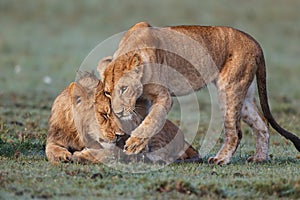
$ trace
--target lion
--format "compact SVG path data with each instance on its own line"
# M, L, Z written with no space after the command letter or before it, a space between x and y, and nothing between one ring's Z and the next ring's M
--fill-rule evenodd
M177 163L182 162L202 162L202 160L199 156L197 152L189 143L184 140L184 135L179 128L170 121L166 120L165 124L161 131L157 134L151 137L147 147L142 150L144 153L148 152L147 156L153 161L163 161L170 162L174 161L174 158L178 158L176 161ZM123 129L126 129L125 133L130 133L134 129L141 123L147 114L150 106L151 102L145 99L141 98L136 101L135 106L133 113L132 121L123 121L122 126ZM101 73L112 60L112 56L108 56L101 59L98 64L97 69L98 72L101 76ZM110 98L109 94L104 91L105 97L107 96ZM157 151L154 153L149 153L149 148L152 151ZM100 103L95 106L102 106L102 104ZM100 98L105 98L102 94ZM120 147L126 145L124 144L118 146ZM101 101L95 101L98 102L103 102Z
M103 88L98 79L94 75L87 73L83 73L81 77L78 81L72 83L58 95L53 104L51 114L48 121L49 127L46 145L46 156L51 163L57 163L61 161L66 162L76 160L79 162L84 161L98 162L93 155L97 153L104 156L96 156L101 160L108 153L104 150L100 151L96 151L92 149L104 149L104 146L109 146L115 144L117 138L117 134L122 134L122 131L116 123L116 121L111 120L105 123L102 121L105 116L99 115L96 116L94 109L94 95L103 92ZM104 99L103 99L104 104L110 103Z
M115 157L117 148L123 149L124 143L129 136L125 135L122 126L111 111L110 106L110 99L104 95L103 84L92 73L83 73L78 81L72 83L64 90L60 94L53 103L52 110L49 120L49 130L46 147L46 154L49 161L54 164L62 161L65 162L74 161L80 163L95 163L104 162ZM176 160L186 162L199 162L201 161L196 150L191 147L184 139L183 133L172 122L168 121L161 131L151 139L147 148L143 153L153 162L163 161L168 163ZM126 123L126 128L133 129L139 124L149 103L143 101L137 104L137 111L133 122Z
M121 121L131 120L137 99L142 98L149 100L152 104L147 115L141 124L131 133L131 137L127 140L124 149L128 154L137 154L147 145L150 137L163 127L165 118L172 105L171 96L179 96L186 95L201 89L211 82L217 87L220 106L222 111L224 123L224 143L216 156L208 158L208 162L222 165L229 163L242 138L241 120L247 123L252 129L256 137L256 150L254 156L250 157L248 161L261 162L268 160L269 138L268 122L278 132L293 143L300 152L300 138L282 128L274 119L269 108L266 84L266 70L263 52L258 42L249 35L243 32L230 27L206 26L178 26L158 28L152 27L147 22L139 22L127 31L121 40L112 60L105 68L100 70L105 87L105 94L111 98L111 104L113 111ZM257 84L260 103L263 114L259 111L255 98L255 76Z
M187 142L185 141L183 132L174 124L170 120L166 120L163 128L156 134L150 138L149 142L143 150L138 154L142 154L145 157L151 162L157 162L170 163L174 162L178 163L185 162L202 162L202 160L199 156L197 151ZM134 114L131 120L122 122L122 127L125 132L129 133L139 125L142 121L146 115L149 108L150 104L147 99L138 99L135 106ZM123 141L118 142L117 146L123 149L126 141L131 135L125 134L127 135L122 137ZM129 155L123 154L123 158Z

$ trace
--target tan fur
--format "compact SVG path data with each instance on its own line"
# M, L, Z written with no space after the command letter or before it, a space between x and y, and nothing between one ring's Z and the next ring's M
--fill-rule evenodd
M99 101L103 101L105 105L110 102L106 98L102 98L98 96L104 96L102 83L93 76L86 74L77 83L75 82L71 83L55 100L53 104L51 114L49 120L49 128L46 147L46 153L48 160L52 163L56 163L60 161L83 160L89 160L93 162L99 162L99 160L93 160L96 158L88 154L89 150L85 149L82 154L75 151L81 151L85 148L93 149L103 149L101 143L111 143L116 141L116 132L121 132L114 120L110 120L104 123L103 120L106 116L110 116L113 114L108 112L106 105L101 108L97 107L97 113L95 110L94 104L96 99ZM101 115L102 112L106 115ZM86 156L90 156L87 159Z
M177 158L184 162L186 161L199 162L200 160L198 153L193 147L184 140L184 135L180 129L174 124L171 121L167 120L163 127L158 133L151 137L149 142L146 148L143 148L143 152L146 153L150 160L154 161L162 161L171 162ZM130 132L138 126L147 114L150 104L149 100L142 99L138 99L134 104L134 114L131 120L126 121L122 123L122 127L127 133ZM99 61L97 69L100 74L101 75L106 67L111 61L112 57L109 56L104 58ZM96 108L98 106L103 107L103 100L97 101L95 102L101 102L98 104L96 103ZM120 144L117 146L123 148L123 144ZM105 95L111 97L106 92ZM102 98L108 98L106 97L102 96Z
M56 163L60 161L67 161L71 160L72 156L71 150L81 150L85 147L79 136L74 124L73 115L69 98L68 90L70 86L69 86L62 91L60 95L56 98L53 104L51 114L48 122L49 126L46 147L46 155L48 159L51 163Z
M170 120L166 120L164 125L162 129L158 133L151 137L146 147L141 152L145 153L148 158L153 162L162 161L169 163L175 161L177 158L177 162L201 162L197 151L188 143L184 139L184 135L182 131L174 124ZM132 119L127 121L123 122L123 126L126 130L126 132L130 132L138 126L145 117L149 108L150 104L147 100L143 99L138 99L135 105L135 110ZM123 149L124 145L118 145Z
M49 119L49 130L46 147L46 154L49 161L54 164L62 161L63 162L73 161L81 163L95 163L102 162L109 158L111 158L116 151L116 145L123 149L124 144L117 142L117 138L116 134L123 134L122 130L120 129L121 125L110 109L110 99L104 95L103 84L91 74L87 73L80 78L78 82L71 83L56 99L53 104L51 115ZM146 153L152 152L148 157L155 162L160 160L170 162L178 158L182 159L195 159L192 161L199 161L198 153L184 141L183 133L172 123L168 122L160 133L153 137L150 142ZM137 111L138 116L135 116L135 120L126 127L131 129L135 128L145 114L147 103L140 100ZM169 144L172 140L172 145L162 148ZM119 136L119 137L127 139L127 136ZM188 149L186 153L182 150Z
M211 163L224 164L229 163L230 159L238 146L242 137L240 122L241 118L252 127L257 136L255 156L253 160L258 162L266 160L268 156L269 135L266 120L281 134L292 141L298 150L300 149L300 140L294 135L286 131L279 126L271 115L267 99L265 67L263 52L260 46L252 37L247 34L232 28L226 27L192 26L180 26L160 28L154 28L145 22L141 22L132 27L123 37L116 52L113 56L112 62L101 72L105 87L105 91L112 97L112 109L121 120L131 119L136 100L141 97L151 101L152 105L149 113L143 121L132 133L126 143L125 148L128 154L139 153L147 144L150 137L159 131L164 124L164 120L172 105L171 95L184 95L200 89L211 81L216 85L219 95L219 99L224 118L225 137L223 146L215 157L208 159ZM248 90L256 75L259 90L258 90L262 108L264 115L260 114L255 103L254 93ZM188 60L181 56L163 49L168 47L175 49L187 56ZM179 77L174 70L180 73L185 79ZM189 45L187 40L193 40ZM170 66L172 70L163 66ZM251 109L246 109L248 105ZM194 42L199 46L193 45Z

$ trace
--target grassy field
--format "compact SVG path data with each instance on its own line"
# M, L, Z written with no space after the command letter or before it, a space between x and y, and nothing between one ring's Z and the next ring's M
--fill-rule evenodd
M299 85L300 63L300 16L299 12L300 0L281 0L247 1L234 0L223 2L215 0L202 3L196 0L178 1L167 0L163 1L103 1L90 0L82 1L61 1L57 0L47 1L29 0L25 2L18 0L0 0L0 156L0 199L60 198L86 198L90 199L103 198L121 199L125 198L164 199L195 199L202 197L209 199L229 198L244 199L271 199L278 198L295 199L300 198L300 153L288 142L271 129L270 154L269 162L261 164L246 163L247 157L253 154L255 147L253 136L249 128L244 127L244 137L230 165L218 166L206 164L207 157L216 153L221 144L221 139L213 150L204 158L205 164L172 164L157 171L135 174L114 170L101 164L94 165L62 164L53 167L47 162L44 152L47 129L47 122L53 100L64 87L75 79L76 71L90 51L99 43L110 36L125 30L135 23L141 21L146 21L155 26L186 24L219 25L233 26L251 34L258 40L264 49L268 70L268 85L271 107L275 117L282 126L300 136L300 89ZM208 91L199 92L201 101L199 105L204 107L197 137L193 143L195 147L199 147L199 141L203 137L209 121L209 102L206 98Z

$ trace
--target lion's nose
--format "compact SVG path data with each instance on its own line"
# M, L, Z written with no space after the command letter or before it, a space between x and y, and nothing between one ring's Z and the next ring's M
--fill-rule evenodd
M120 118L123 117L124 113L124 108L119 112L115 113L119 119Z

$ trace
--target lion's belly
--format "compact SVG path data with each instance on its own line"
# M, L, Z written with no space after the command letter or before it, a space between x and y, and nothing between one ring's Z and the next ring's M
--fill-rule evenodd
M207 84L203 78L197 73L189 74L191 73L180 73L176 71L174 72L170 72L168 73L167 86L169 89L173 97L174 96L180 96L189 94L200 89L206 85Z
M161 85L169 89L169 90L173 96L180 96L189 94L200 89L215 80L219 74L219 70L215 66L210 63L198 63L198 65L192 65L186 62L180 62L179 66L177 61L177 65L172 65L172 63L168 64L169 65L163 64L158 65L154 64L148 65L150 70L144 74L144 83L146 84L148 83Z

